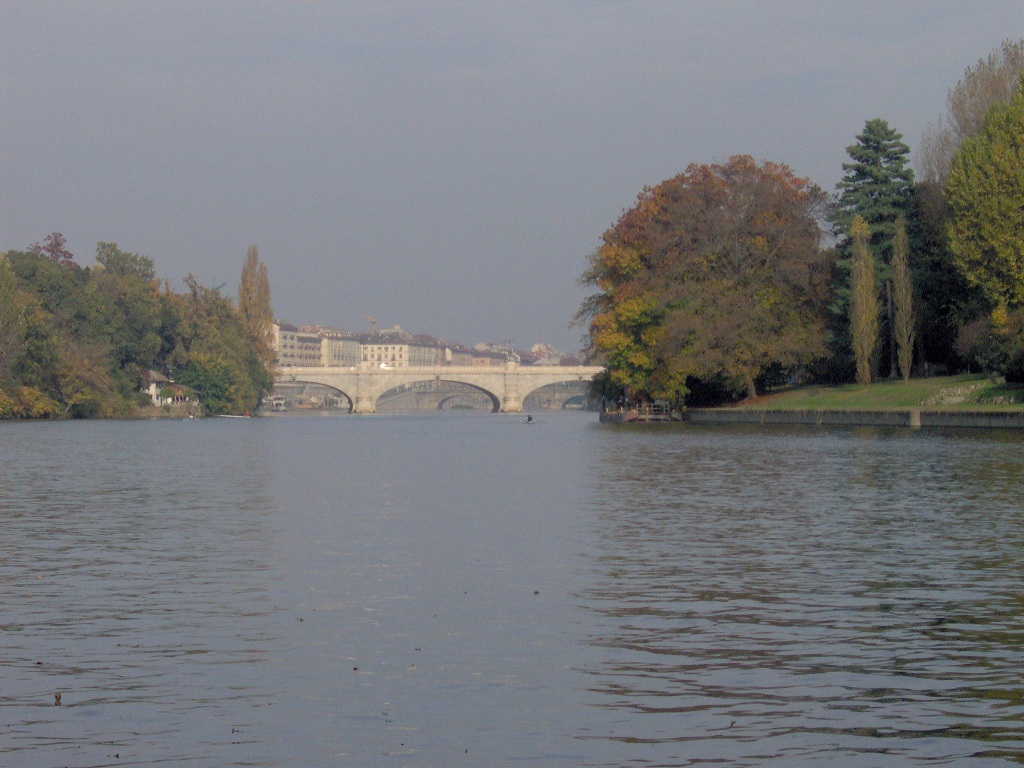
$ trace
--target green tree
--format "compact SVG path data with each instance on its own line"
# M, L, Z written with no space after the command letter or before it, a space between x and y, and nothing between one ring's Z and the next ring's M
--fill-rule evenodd
M155 267L153 261L148 257L123 251L113 242L99 242L97 246L96 262L109 274L121 277L130 277L148 283L156 279Z
M88 290L94 292L105 305L104 311L108 320L103 326L103 340L109 347L112 359L127 378L125 386L137 390L143 371L157 364L161 343L160 329L161 309L153 261L147 257L123 251L114 242L100 242L97 247L97 267L90 270Z
M964 141L951 167L945 190L950 213L948 239L954 262L971 284L977 286L991 306L1002 304L1012 308L1024 304L1024 85L1010 102L993 106L986 117L980 133Z
M21 398L25 411L34 411L39 403L57 403L61 414L82 415L113 415L126 412L130 408L136 377L123 377L110 351L109 338L120 331L115 306L108 298L97 293L90 284L90 274L69 258L56 258L49 254L31 249L24 252L8 252L7 256L24 295L29 298L25 306L25 341L22 356L13 372L16 379L35 394Z
M904 382L908 382L911 374L916 330L916 324L913 305L913 287L909 263L909 250L905 219L902 217L897 220L892 261L891 265L894 309L894 332L899 368Z
M24 349L11 375L21 387L19 416L34 418L58 415L87 416L110 416L125 412L129 405L123 392L119 390L107 349L102 344L73 335L34 295L26 301Z
M264 368L247 349L240 314L232 302L217 290L202 286L191 273L184 279L190 291L175 303L179 318L177 329L179 336L177 358L185 362L177 379L191 386L190 381L198 381L197 392L208 413L239 413L255 411L262 396L272 383ZM227 380L226 388L221 386Z
M6 380L7 375L23 354L26 328L25 315L25 304L18 286L17 278L6 257L0 254L0 384Z
M215 415L237 412L239 408L239 389L244 386L238 371L228 361L209 354L199 353L191 358L189 365L180 375L180 382L191 388L202 404L207 415Z
M866 121L864 130L856 136L856 143L847 147L846 151L852 162L842 164L844 176L837 186L839 192L836 206L830 217L841 234L848 234L854 216L860 216L868 224L870 231L869 244L876 258L888 264L897 219L904 214L912 198L914 175L908 164L909 148L902 140L902 135L881 118Z
M986 304L978 289L968 283L962 272L954 266L947 239L948 213L943 188L934 182L924 181L917 184L913 204L907 218L910 264L913 279L918 331L915 343L918 361L926 366L937 366L954 372L964 365L965 358L959 353L956 341L961 329L986 310Z
M124 414L136 405L143 371L151 367L181 374L181 380L194 380L211 413L253 411L273 382L265 364L247 344L240 313L231 300L202 285L191 275L186 279L188 294L176 294L167 283L161 292L151 259L121 250L114 242L99 242L95 265L82 269L65 249L63 238L56 233L46 239L46 244L0 257L0 418L88 417ZM254 296L269 298L265 269L256 267Z
M24 312L25 329L22 353L13 370L13 377L16 382L25 387L31 387L55 397L59 389L58 362L61 342L53 315L44 308L37 296L27 293Z
M800 366L824 352L823 308L829 256L821 247L820 219L826 200L824 193L783 165L756 162L748 156L735 156L723 165L691 165L685 172L641 193L637 203L605 236L583 281L602 290L585 302L580 314L590 318L592 352L609 367L610 378L636 399L662 398L677 401L687 393L689 379L718 382L734 393L757 394L757 379L771 368Z
M851 226L851 236L853 253L851 269L851 281L852 285L850 311L851 335L856 363L857 381L866 387L872 381L872 360L878 340L878 327L879 307L875 282L875 264L868 242L870 231L866 222L860 216L854 216Z
M1015 41L1006 40L986 57L965 70L962 78L947 94L945 115L927 128L921 139L917 160L920 180L916 186L915 207L907 221L918 304L919 354L924 362L935 362L952 370L977 360L974 354L963 355L958 351L975 347L978 337L976 319L986 315L991 306L976 286L968 283L962 272L954 266L946 235L950 223L944 188L953 162L963 142L978 135L986 115L993 106L1011 101L1024 70L1024 40ZM966 335L963 344L957 340L962 330Z
M46 255L29 251L8 251L7 257L23 291L35 296L45 310L53 314L59 324L68 327L76 333L84 333L89 326L90 312L83 302L83 295L88 276L85 270L71 260L59 263Z

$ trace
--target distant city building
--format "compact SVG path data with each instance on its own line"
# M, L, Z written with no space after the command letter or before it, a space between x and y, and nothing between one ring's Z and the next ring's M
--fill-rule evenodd
M382 367L400 368L409 367L409 355L408 344L394 343L394 339L385 339L386 343L372 343L380 338L373 336L370 342L361 343L361 361L373 364L378 364Z
M475 350L472 355L471 364L476 367L481 367L502 366L507 362L508 358L505 353L488 350Z
M326 367L356 367L361 359L361 343L357 338L349 337L336 338L332 337L326 337L321 340L322 346L322 365Z
M356 367L361 359L361 341L356 335L332 328L316 327L320 339L321 351L321 363L322 367Z
M472 348L459 344L447 344L432 336L407 334L399 325L370 334L356 334L321 325L296 326L279 320L273 327L277 366L285 367L356 367L360 365L389 368L430 367L440 366L481 367L502 366L509 363L556 365L575 358L563 355L547 344L535 344L530 351L515 350L509 341L498 344L478 343Z
M455 345L447 345L444 349L444 364L453 366L468 367L473 365L474 355L474 351L462 345L457 344Z
M322 365L321 339L318 333L301 330L296 326L283 322L274 325L274 337L277 366L284 366L318 367Z
M363 340L361 346L361 360L367 364L388 368L398 368L434 366L439 364L440 354L438 342L431 337L414 337L403 332L399 325L391 329L384 330Z
M559 365L563 356L563 354L548 344L539 343L532 346L530 350L531 363L535 365ZM527 353L520 353L524 358Z

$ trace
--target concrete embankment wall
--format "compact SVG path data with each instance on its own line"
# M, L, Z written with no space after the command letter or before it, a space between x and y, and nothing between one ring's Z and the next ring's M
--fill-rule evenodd
M688 409L682 412L682 421L698 424L769 424L792 425L914 427L981 428L1024 429L1024 412L946 411L926 411L918 409L882 411L848 410L796 410L792 411L720 408L722 409Z
M920 415L922 427L952 427L1024 429L1024 413L1016 412L936 412L922 411Z

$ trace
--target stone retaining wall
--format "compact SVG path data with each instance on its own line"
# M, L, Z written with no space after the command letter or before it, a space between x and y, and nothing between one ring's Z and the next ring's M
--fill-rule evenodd
M794 410L790 411L722 408L718 409L687 409L681 413L683 421L699 424L769 424L847 426L921 427L1024 429L1024 412L946 411L937 411L916 409L883 411L849 410Z

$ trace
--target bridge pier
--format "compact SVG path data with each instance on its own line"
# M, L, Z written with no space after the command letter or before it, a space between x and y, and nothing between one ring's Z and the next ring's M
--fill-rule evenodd
M373 399L368 397L357 397L353 405L352 413L357 414L371 414L376 413L375 403Z
M523 413L522 401L518 394L519 393L506 393L501 404L500 412L507 413Z

